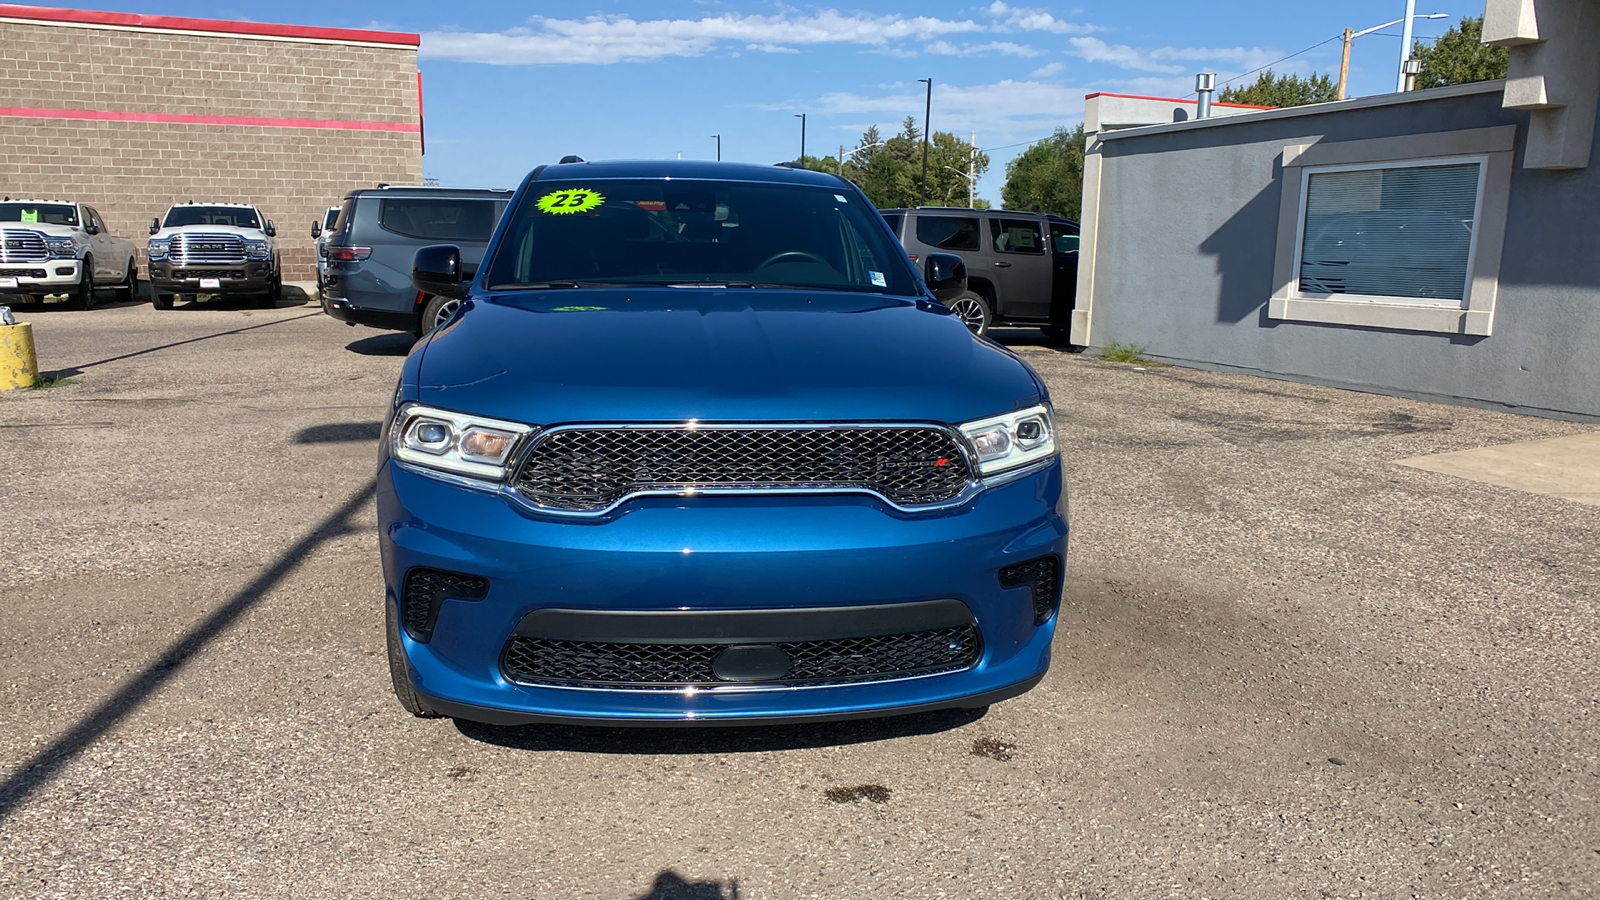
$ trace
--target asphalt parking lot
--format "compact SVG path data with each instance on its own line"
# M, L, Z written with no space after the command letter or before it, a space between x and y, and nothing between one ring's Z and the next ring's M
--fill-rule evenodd
M41 365L71 380L47 389L0 393L0 644L0 897L538 898L1039 897L1463 898L1600 896L1600 507L1394 464L1403 458L1596 431L1581 425L1236 376L1104 362L1050 350L1025 330L1001 335L1045 376L1054 394L1072 490L1073 537L1054 666L1040 688L986 711L804 727L707 730L508 729L406 717L389 693L371 493L377 429L410 337L342 326L305 305L261 310L121 304L86 312L31 310Z

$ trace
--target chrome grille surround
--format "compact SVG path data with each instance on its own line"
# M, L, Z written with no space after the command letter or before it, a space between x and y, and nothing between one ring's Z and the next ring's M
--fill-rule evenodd
M40 262L51 258L42 233L26 229L6 228L0 231L0 263L17 263Z
M247 258L243 239L236 235L221 233L216 234L180 232L172 236L168 256L170 263L176 267L227 264L242 264Z
M604 515L631 498L649 495L686 496L705 493L868 493L898 508L911 511L949 506L964 501L980 485L965 439L948 426L929 424L716 424L682 423L666 425L577 425L552 428L533 434L510 482L513 494L536 510L571 515Z

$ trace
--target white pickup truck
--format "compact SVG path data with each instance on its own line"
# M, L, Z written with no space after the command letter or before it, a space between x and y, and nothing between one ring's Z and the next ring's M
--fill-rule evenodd
M184 203L171 206L164 217L151 220L147 247L151 303L157 309L171 309L175 299L183 295L192 300L201 295L249 294L264 308L274 308L281 295L282 279L274 224L255 205L228 203Z
M97 287L114 287L119 300L133 299L137 277L134 244L129 240L111 235L100 213L88 206L74 201L18 200L7 198L0 202L0 296L20 295L25 302L42 303L46 295L65 294L79 310L93 307Z

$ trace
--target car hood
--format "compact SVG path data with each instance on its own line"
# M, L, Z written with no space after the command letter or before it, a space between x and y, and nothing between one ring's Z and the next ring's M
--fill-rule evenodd
M9 230L24 230L37 232L52 237L84 237L83 233L75 226L28 222L5 221L0 223L0 229Z
M459 318L416 349L405 394L430 405L539 425L585 422L762 421L960 421L998 414L1039 403L1042 389L1029 367L1007 350L974 336L943 307L924 301L865 294L738 289L690 288L633 290L585 289L523 292L470 302Z
M193 225L159 229L156 234L150 236L151 239L164 240L180 233L191 234L224 234L237 236L245 240L264 241L268 239L262 230L220 225Z

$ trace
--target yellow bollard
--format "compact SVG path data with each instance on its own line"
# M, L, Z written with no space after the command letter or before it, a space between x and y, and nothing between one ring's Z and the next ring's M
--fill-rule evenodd
M0 391L32 387L36 384L37 370L36 352L30 323L20 323L15 325L0 325Z

